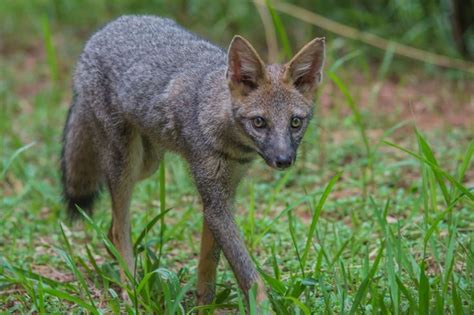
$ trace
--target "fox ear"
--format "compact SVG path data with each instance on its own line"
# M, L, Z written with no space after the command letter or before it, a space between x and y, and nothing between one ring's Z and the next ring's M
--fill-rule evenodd
M245 95L256 88L266 77L265 65L255 50L246 39L236 34L230 44L228 51L228 59L227 78L231 90L236 90Z
M303 94L310 94L322 80L322 72L325 56L325 38L316 38L307 44L285 65L286 69L283 77L290 82Z

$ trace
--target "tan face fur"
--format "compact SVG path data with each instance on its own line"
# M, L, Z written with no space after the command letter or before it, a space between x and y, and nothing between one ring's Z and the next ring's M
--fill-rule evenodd
M231 42L228 53L228 64L227 77L232 100L233 112L234 119L240 128L242 134L269 165L278 169L283 169L292 165L295 161L297 149L312 116L313 108L313 98L315 90L321 81L324 58L324 38L316 38L305 46L287 63L283 65L277 64L265 65L253 48L244 38L237 36Z

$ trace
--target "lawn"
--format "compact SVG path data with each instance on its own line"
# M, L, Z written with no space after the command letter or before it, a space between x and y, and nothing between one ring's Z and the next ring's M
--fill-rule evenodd
M253 163L238 192L235 212L238 226L266 284L274 313L283 314L474 314L474 170L471 162L474 152L474 79L473 72L441 68L400 58L392 48L377 53L370 47L327 33L327 58L324 81L318 93L314 120L306 134L295 167L283 172L270 170L262 160ZM178 4L153 10L139 6L137 1L98 2L95 13L75 2L46 1L14 2L1 3L0 64L0 311L7 313L132 313L191 314L196 312L194 287L202 221L201 204L184 162L174 155L167 155L160 171L136 187L132 204L133 230L138 270L131 285L119 281L119 264L106 250L112 246L106 237L111 217L109 196L103 192L93 217L74 224L67 221L61 198L59 163L62 130L71 98L70 84L74 63L86 39L97 26L124 12L164 14L186 22L186 26L223 46L227 45L233 33L239 33L258 43L257 47L265 56L265 34L253 35L247 21L260 21L250 2L223 20L213 10L206 23L186 16L206 15L197 4L184 13ZM244 314L244 299L224 258L220 260L216 301L205 309L216 313ZM268 13L282 47L279 59L285 61L285 51L296 50L312 35L326 34L307 26L298 40L291 28L304 22L281 19L275 10ZM123 290L132 300L124 304L121 298ZM254 309L255 301L250 297L250 310Z

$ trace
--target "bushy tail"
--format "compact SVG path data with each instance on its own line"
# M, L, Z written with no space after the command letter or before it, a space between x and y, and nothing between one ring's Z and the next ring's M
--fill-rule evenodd
M100 166L100 162L97 148L93 140L92 120L87 118L90 115L79 107L75 100L69 111L63 134L63 145L61 157L61 165L63 192L63 198L66 205L69 219L73 220L82 216L77 209L76 205L91 216L93 204L99 194L102 178Z

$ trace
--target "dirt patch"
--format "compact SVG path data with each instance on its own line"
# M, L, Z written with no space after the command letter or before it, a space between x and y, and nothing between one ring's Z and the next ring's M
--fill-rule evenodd
M54 280L62 283L71 282L75 280L74 275L71 273L67 272L63 272L57 269L47 265L32 265L31 267L32 271L46 278Z
M454 81L437 77L429 77L422 73L408 75L406 80L401 82L395 78L388 79L384 81L371 81L363 78L359 75L353 74L344 79L356 104L362 112L369 112L381 121L406 120L412 121L418 128L430 130L436 128L460 127L473 128L474 112L474 80ZM324 115L335 108L343 115L350 115L351 111L344 96L332 82L328 82L324 88L320 97L320 102Z

